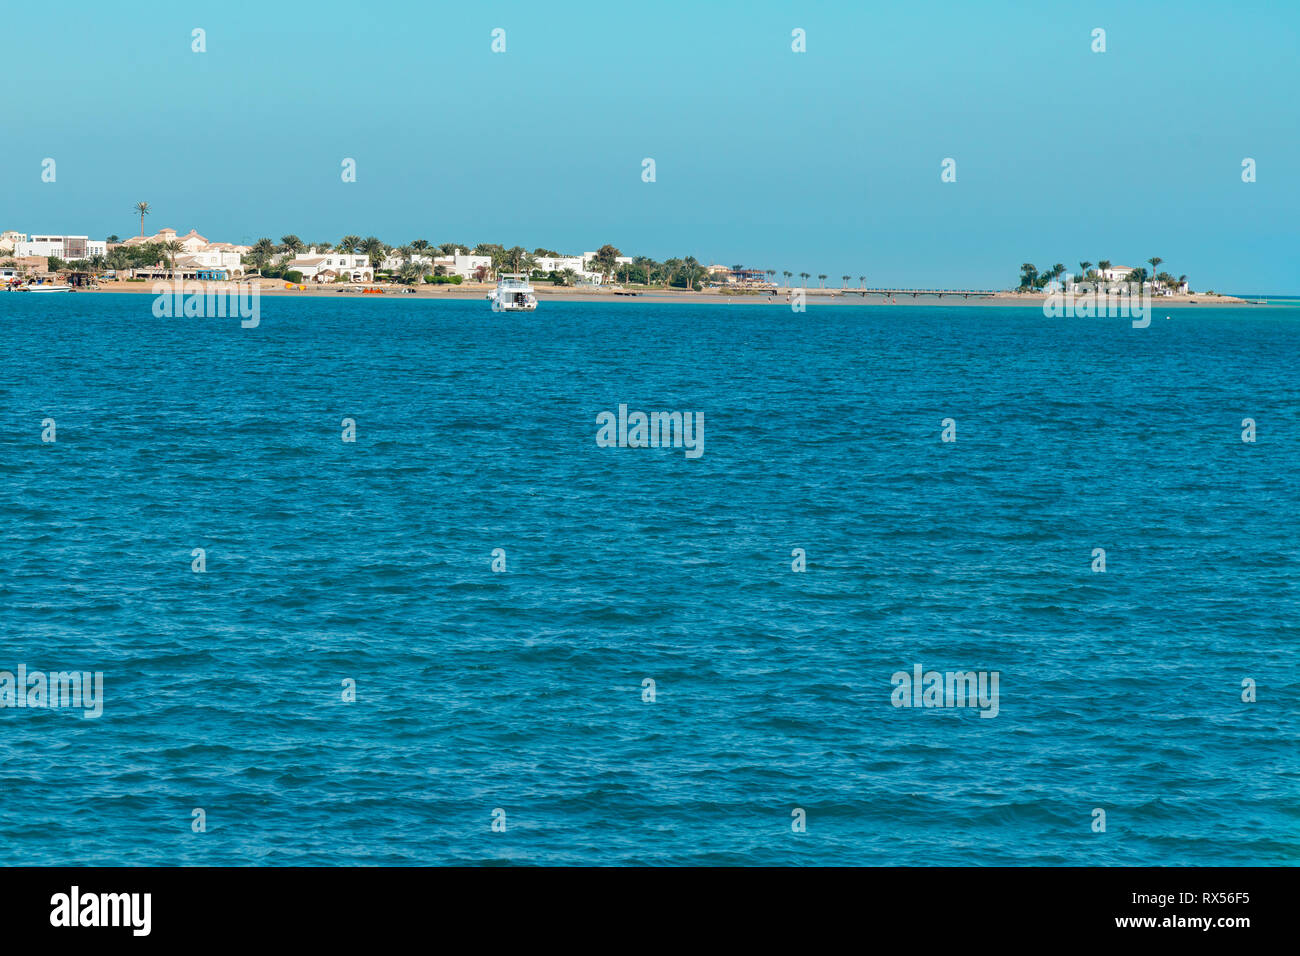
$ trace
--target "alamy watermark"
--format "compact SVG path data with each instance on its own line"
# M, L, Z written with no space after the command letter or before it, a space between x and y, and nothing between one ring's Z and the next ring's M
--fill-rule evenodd
M170 282L163 280L154 283L151 291L156 296L153 306L153 315L158 318L240 318L242 328L256 328L260 323L260 287L257 283L183 281L177 277Z
M683 448L687 459L699 458L704 452L704 412L659 411L647 413L640 411L629 412L627 404L619 404L617 416L612 411L602 411L596 415L596 424L600 427L596 435L596 444L600 447L658 448L662 447Z
M1043 314L1049 318L1073 317L1086 318L1132 318L1132 328L1147 328L1151 323L1151 288L1149 283L1121 282L1111 284L1095 283L1073 283L1071 275L1065 275L1065 282L1051 290L1044 301Z
M103 672L57 672L29 671L26 664L20 664L16 672L0 671L0 708L38 709L83 708L83 719L96 719L103 713Z
M51 927L62 928L95 927L129 927L135 937L149 936L151 931L151 893L129 892L116 893L106 892L82 892L78 885L72 885L67 893L57 893L50 897L51 911L49 919Z
M891 702L894 707L941 707L945 708L966 707L979 707L981 718L995 718L999 712L999 690L1000 672L992 671L923 672L922 664L914 664L912 672L897 671L890 677L894 688L891 694Z

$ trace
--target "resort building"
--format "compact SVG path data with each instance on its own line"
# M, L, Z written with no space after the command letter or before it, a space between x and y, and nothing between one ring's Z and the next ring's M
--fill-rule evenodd
M299 254L283 265L285 269L300 272L304 280L321 283L334 281L339 278L352 282L371 282L374 277L374 270L367 255L335 252L331 251L320 252L314 246L308 252Z
M385 258L380 264L379 269L392 272L398 270L408 263L428 265L432 268L434 261L430 256L421 254L413 254L408 258L404 257L394 249Z
M459 275L466 279L474 279L480 269L492 271L492 256L464 254L460 249L456 249L454 255L435 257L431 263L435 269L440 266L445 269L446 274L453 275Z
M132 236L119 245L127 247L136 247L151 244L167 246L174 241L181 248L176 260L177 273L189 277L201 270L220 273L224 272L227 278L235 278L243 275L245 271L241 257L248 253L252 247L227 243L214 243L193 230L182 236L173 229L165 228L152 236Z
M90 257L107 254L107 243L102 240L91 240L85 236L58 236L33 234L29 240L15 242L14 251L15 256L31 256L54 257L68 261L82 260Z
M27 241L27 234L6 230L0 236L0 252L12 253L17 243Z
M596 257L596 252L586 252L580 255L533 256L534 270L544 273L564 273L570 269L576 274L579 281L585 285L600 285L604 280L604 274L592 268L592 261ZM615 263L620 265L631 264L633 257L618 257Z
M773 280L768 278L765 270L759 269L733 268L716 264L707 267L708 281L714 284L719 285L746 288L776 288Z
M6 265L0 269L0 277L9 278L36 273L45 273L48 268L48 260L43 257L17 257L12 259L13 265Z
M633 261L633 257L627 256L620 256L615 258L616 265L630 265ZM593 251L583 253L582 257L585 263L590 263L590 261L596 258L597 253Z
M177 234L175 229L166 228L151 236L133 236L124 241L121 245L134 246L149 244L159 244L166 245L174 240L179 244L183 253L190 254L201 252L233 252L243 255L251 251L251 246L220 242L212 242L194 230L183 236Z
M567 270L572 270L580 276L587 274L587 263L583 256L535 256L536 269L545 273L563 273Z
M1107 281L1114 282L1124 281L1134 271L1134 267L1122 266L1112 266L1112 267L1101 271L1100 274L1103 279Z
M160 244L165 245L174 241L178 243L184 253L191 254L206 250L215 245L225 246L229 250L237 249L242 252L247 252L250 247L236 247L229 244L214 244L194 230L183 236L178 235L175 229L165 228L152 236L133 236L124 241L122 245L130 247L148 244Z
M395 272L408 263L423 264L429 266L431 272L447 275L459 275L465 279L473 279L481 268L489 272L493 269L491 256L465 254L458 248L453 255L425 255L417 254L407 258L394 251L389 253L380 265L381 270Z

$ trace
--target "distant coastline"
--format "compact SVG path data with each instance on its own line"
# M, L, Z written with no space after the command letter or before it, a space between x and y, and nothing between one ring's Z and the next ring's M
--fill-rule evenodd
M496 284L470 282L457 285L406 286L401 284L375 283L358 285L290 283L276 279L245 277L242 283L255 283L261 295L302 297L306 298L484 300ZM793 289L782 287L774 294L720 290L689 291L657 288L581 287L554 287L538 284L534 286L539 301L578 302L600 301L638 303L787 304ZM982 298L963 298L960 293L897 293L892 300L879 293L863 294L853 289L804 289L807 305L865 305L1024 306L1042 310L1047 293L999 291ZM1225 295L1189 294L1157 297L1152 303L1161 307L1205 306L1249 304L1249 299ZM153 282L100 281L97 288L77 290L86 294L122 293L154 294ZM219 288L221 283L197 283L189 279L185 288ZM382 289L384 294L364 294L361 289Z

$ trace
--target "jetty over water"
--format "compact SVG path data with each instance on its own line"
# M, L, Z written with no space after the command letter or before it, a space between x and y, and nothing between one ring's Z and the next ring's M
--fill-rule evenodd
M994 290L958 289L870 288L872 289L849 289L835 290L838 294L849 295L861 295L864 299L869 295L880 295L886 298L892 298L905 295L914 298L921 296L941 298L946 295L951 296L960 296L965 299L973 297L991 297L999 293Z

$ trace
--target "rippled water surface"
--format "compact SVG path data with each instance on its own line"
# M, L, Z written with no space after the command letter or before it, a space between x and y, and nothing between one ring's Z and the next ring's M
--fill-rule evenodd
M1288 864L1300 858L1298 542L1300 431L1300 309L1182 309L1137 330L1126 320L1047 320L1034 309L886 306L843 308L551 303L526 318L492 315L481 302L264 299L258 329L227 319L154 319L149 295L0 295L0 669L103 671L104 712L0 708L0 864L305 864L537 863L620 864ZM596 414L619 407L704 412L706 453L596 446ZM999 672L999 711L891 707L891 674L922 668ZM356 420L356 443L341 442L341 419ZM940 441L942 419L956 420L957 442ZM206 574L191 571L192 549L206 549ZM1256 420L1258 442L1241 441L1243 418ZM806 550L807 572L791 571L793 548ZM1093 808L1106 810L1106 833L1092 833ZM806 810L807 833L791 832L794 809ZM1106 549L1106 573L1092 572L1093 549ZM41 442L44 418L56 420L56 442ZM206 811L207 832L191 832L194 809ZM1242 702L1244 679L1256 681L1257 702Z

